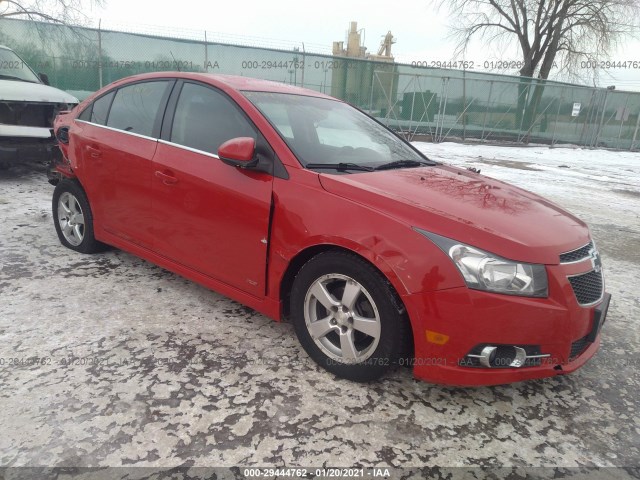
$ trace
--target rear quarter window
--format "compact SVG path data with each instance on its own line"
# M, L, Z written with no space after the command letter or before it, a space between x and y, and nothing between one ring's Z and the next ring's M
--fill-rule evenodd
M78 119L101 125L106 125L107 117L111 103L113 99L115 92L112 91L104 95L85 108L78 118Z

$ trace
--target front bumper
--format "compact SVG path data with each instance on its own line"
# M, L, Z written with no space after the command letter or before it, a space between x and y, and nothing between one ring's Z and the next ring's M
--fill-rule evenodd
M51 129L47 129L50 135L46 137L39 136L33 137L13 137L0 135L0 163L7 165L36 161L41 162L50 160L52 152L56 144L56 140L52 133Z
M586 307L579 305L567 279L567 270L562 266L548 267L550 286L550 297L542 299L495 294L462 287L405 296L404 301L412 321L415 349L413 362L414 374L417 378L434 383L465 386L497 385L570 373L584 365L598 350L600 343L600 331L606 318L610 295L605 293L596 304ZM488 368L470 363L467 355L480 345L524 346L546 356L537 361L520 367Z

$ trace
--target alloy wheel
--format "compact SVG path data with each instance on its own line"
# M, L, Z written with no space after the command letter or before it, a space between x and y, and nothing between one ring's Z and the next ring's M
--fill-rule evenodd
M65 239L73 246L79 246L82 242L84 238L85 226L85 221L83 211L77 198L72 193L65 192L60 195L58 202L58 220L60 228Z
M368 359L375 351L381 336L381 324L378 309L371 295L359 282L348 276L340 274L330 274L322 276L312 283L306 294L304 311L306 327L315 344L329 357L342 363L360 363Z

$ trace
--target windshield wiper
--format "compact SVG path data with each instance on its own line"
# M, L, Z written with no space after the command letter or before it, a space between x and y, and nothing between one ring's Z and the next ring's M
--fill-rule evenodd
M334 169L340 171L352 170L365 171L374 171L375 168L348 162L342 162L338 163L310 163L306 165L306 168L311 169Z
M12 75L0 74L0 79L16 80L31 83L37 83L29 80L28 80L15 76Z
M426 166L432 166L435 164L428 162L424 161L412 160L399 160L387 163L378 166L373 169L376 170L383 170L397 168L413 167Z

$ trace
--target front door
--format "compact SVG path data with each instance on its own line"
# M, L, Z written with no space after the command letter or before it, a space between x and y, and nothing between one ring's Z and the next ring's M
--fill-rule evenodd
M268 231L273 177L266 173L244 170L226 165L217 158L218 147L227 140L237 137L258 137L258 133L234 101L216 89L200 84L185 82L179 94L172 123L166 141L160 140L154 159L153 206L155 242L153 250L179 263L256 296L264 296Z

